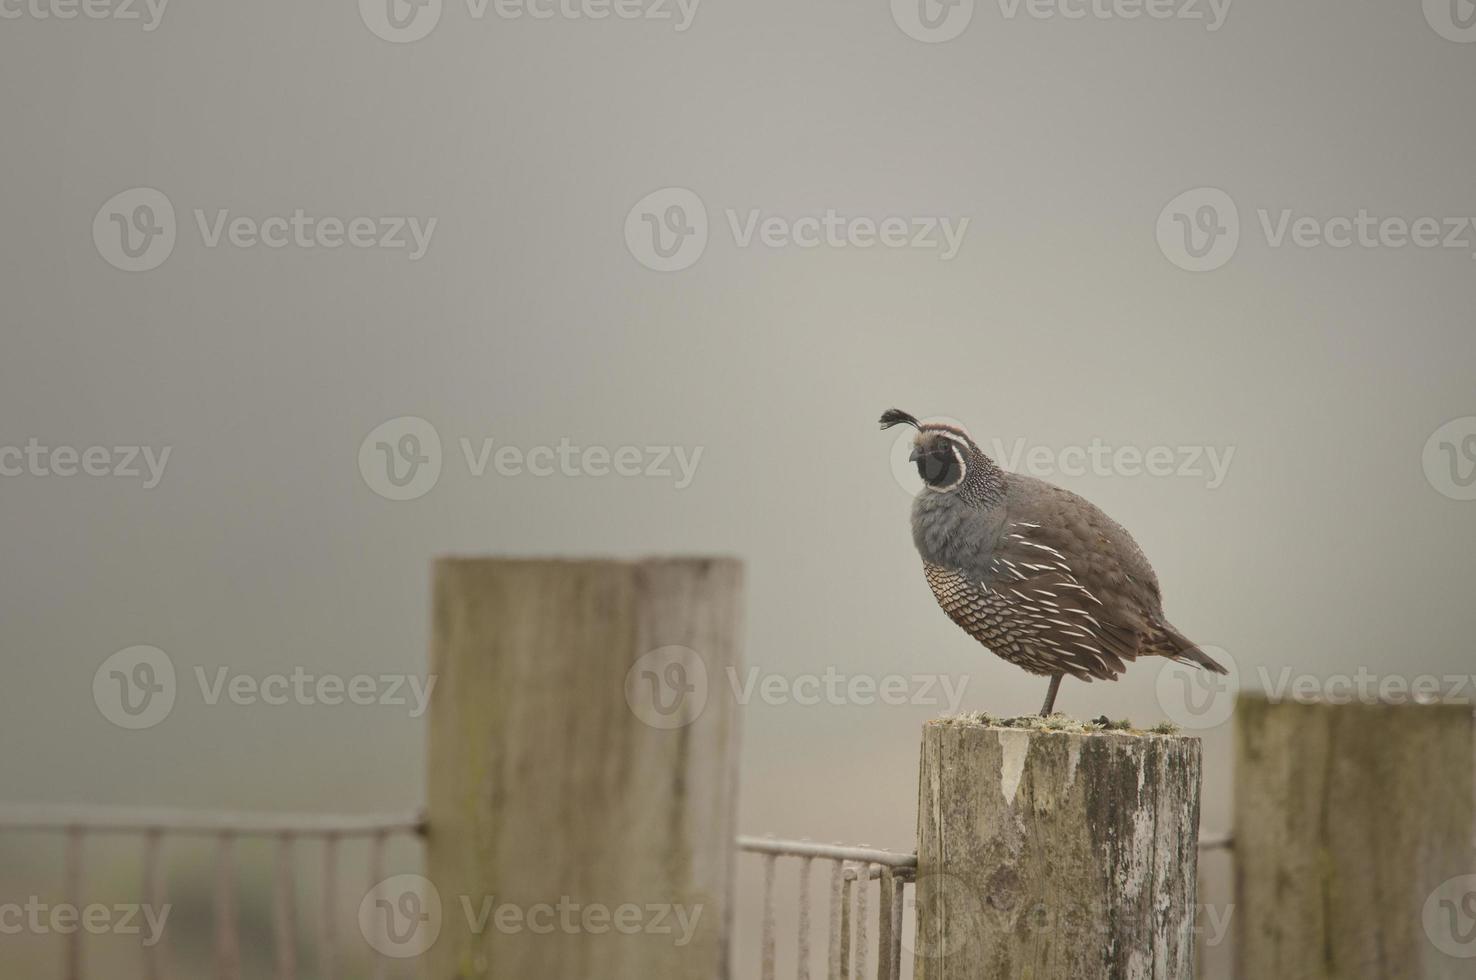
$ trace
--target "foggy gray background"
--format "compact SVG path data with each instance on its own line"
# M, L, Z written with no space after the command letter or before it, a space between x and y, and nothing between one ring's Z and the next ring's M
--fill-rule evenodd
M373 35L352 3L174 4L154 32L124 21L7 19L0 23L0 317L0 444L172 446L163 482L77 476L0 478L1 794L5 800L360 812L419 803L424 722L395 707L203 705L189 672L424 672L430 560L444 553L555 555L736 554L748 562L746 660L766 673L968 675L964 708L1012 715L1037 710L1045 682L998 662L939 613L922 577L878 413L888 407L960 419L985 444L1235 447L1229 477L1061 476L1131 530L1158 569L1170 618L1190 636L1230 652L1250 687L1257 672L1470 673L1476 504L1441 495L1421 464L1426 439L1446 421L1476 414L1473 249L1270 247L1256 215L1476 216L1471 109L1476 47L1441 38L1416 3L1235 3L1218 32L1198 20L1009 18L982 2L960 38L934 45L907 36L884 3L704 1L684 33L667 21L480 19L450 0L428 38L396 45ZM919 726L942 707L763 705L745 709L740 829L910 849ZM204 248L193 209L244 215L410 215L438 220L425 258L380 249ZM736 247L724 211L798 218L825 213L969 218L962 251ZM457 440L520 446L701 446L696 479L469 475ZM103 659L136 643L165 649L182 673L178 705L159 727L126 733L103 719L90 692ZM159 269L122 273L99 256L90 227L105 200L139 185L165 192L178 214L178 243ZM440 482L419 500L390 502L368 488L356 461L366 434L400 415L427 419L445 444ZM1241 244L1222 269L1191 274L1160 252L1154 228L1170 199L1199 186L1224 189L1240 208ZM639 199L665 187L691 188L707 206L711 241L684 271L651 272L625 246L625 218ZM1143 662L1115 684L1064 684L1061 710L1158 722L1157 662ZM1228 825L1229 724L1205 730L1205 830Z

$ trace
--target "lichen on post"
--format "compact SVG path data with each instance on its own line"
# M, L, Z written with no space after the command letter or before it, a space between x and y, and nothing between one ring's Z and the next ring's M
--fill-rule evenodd
M1034 719L1005 722L975 718L951 718L928 723L924 728L919 795L916 973L918 980L976 980L980 977L1030 977L1034 980L1088 980L1125 977L1182 980L1192 977L1201 758L1198 738Z

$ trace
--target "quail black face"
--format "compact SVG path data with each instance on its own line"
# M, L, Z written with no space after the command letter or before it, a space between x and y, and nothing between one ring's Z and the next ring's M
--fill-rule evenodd
M946 438L935 438L919 442L909 457L916 464L920 478L930 487L939 490L946 490L959 484L964 474L964 465L960 449Z

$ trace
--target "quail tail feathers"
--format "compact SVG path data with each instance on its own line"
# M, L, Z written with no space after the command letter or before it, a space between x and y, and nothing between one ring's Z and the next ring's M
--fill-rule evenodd
M1161 627L1161 637L1158 647L1151 652L1179 662L1197 665L1217 674L1228 674L1227 669L1209 656L1198 646L1173 627L1164 623Z

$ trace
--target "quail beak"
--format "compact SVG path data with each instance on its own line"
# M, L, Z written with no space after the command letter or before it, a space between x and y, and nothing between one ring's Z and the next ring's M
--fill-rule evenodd
M914 446L909 457L909 462L915 463L924 457L925 453L920 447Z

